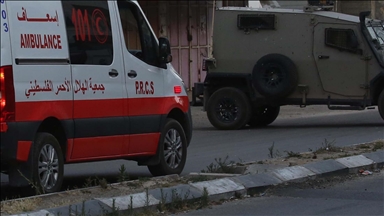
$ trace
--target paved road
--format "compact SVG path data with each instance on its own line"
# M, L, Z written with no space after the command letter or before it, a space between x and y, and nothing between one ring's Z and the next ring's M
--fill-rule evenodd
M251 129L245 129L237 131L219 131L212 127L208 121L204 112L201 112L201 107L193 107L194 123L194 131L192 142L188 151L188 156L187 163L182 175L188 174L190 172L196 172L206 168L210 163L214 162L214 158L224 158L228 155L230 160L239 161L256 161L268 158L268 148L274 143L276 149L282 153L286 150L288 151L301 152L308 151L309 148L314 149L321 147L322 143L326 139L330 141L335 140L336 145L343 146L376 140L379 139L384 139L384 123L377 110L356 111L352 112L338 111L329 111L325 108L313 108L309 107L304 109L288 107L282 109L281 114L276 121L267 128ZM146 167L138 167L135 162L120 160L101 162L65 165L66 186L76 184L82 184L87 177L92 176L96 176L105 178L109 181L117 180L116 179L120 165L123 164L127 167L128 173L133 178L151 176ZM8 188L8 176L1 174L2 188L2 198L4 197L4 193Z
M192 211L177 215L181 216L194 215L328 215L380 215L384 215L384 170L379 173L375 173L375 175L362 177L344 182L339 182L334 185L319 189L292 187L284 187L270 193L267 191L266 195L261 197L256 197L224 203L224 204L205 209Z

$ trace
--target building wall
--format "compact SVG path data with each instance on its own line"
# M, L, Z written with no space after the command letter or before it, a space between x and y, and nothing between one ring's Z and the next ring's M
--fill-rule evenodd
M358 0L360 1L352 0L344 0L340 1L340 0L336 2L336 11L343 13L354 15L358 16L361 11L371 11L371 16L369 17L377 19L384 20L384 1L370 0Z
M369 0L362 0L358 1L338 1L336 10L339 12L358 16L361 11L369 10L371 6L371 1Z
M209 57L212 41L211 42L213 13L213 1L193 0L165 1L140 0L138 1L152 26L157 36L167 37L170 41L173 60L171 64L178 72L182 77L188 88L191 89L195 82L202 82L205 78L206 72L202 70L202 63L203 59Z
M334 0L334 11L335 11L347 14L354 15L358 16L361 11L371 11L371 18L379 19L384 21L384 1L372 0ZM283 8L302 9L303 7L308 5L308 1L288 0L259 0L259 1L263 7L279 7ZM249 0L249 5L252 5L253 0ZM326 0L322 0L323 3L328 1Z

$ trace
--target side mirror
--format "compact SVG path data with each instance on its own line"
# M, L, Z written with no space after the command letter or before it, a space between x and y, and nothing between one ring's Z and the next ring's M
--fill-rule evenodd
M170 44L168 39L163 37L160 37L159 40L159 51L160 63L164 64L168 63L172 61L172 58Z

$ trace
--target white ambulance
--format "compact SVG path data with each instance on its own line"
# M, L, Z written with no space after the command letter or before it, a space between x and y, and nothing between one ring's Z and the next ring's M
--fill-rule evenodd
M1 0L1 38L0 97L1 171L8 174L10 186L25 186L31 180L46 193L59 191L62 185L64 164L82 162L118 159L127 159L137 161L139 165L146 165L153 175L179 174L183 171L192 134L192 123L188 97L182 80L170 63L171 59L170 45L168 40L164 38L157 39L137 1L120 0L116 1L99 0L95 1L25 1Z

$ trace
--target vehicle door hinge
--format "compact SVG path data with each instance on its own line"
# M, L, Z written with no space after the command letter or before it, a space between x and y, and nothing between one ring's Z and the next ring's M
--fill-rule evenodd
M366 56L364 56L360 59L365 60L367 61L372 59L372 56L370 55Z
M370 89L370 85L368 84L360 84L360 88L363 89Z

